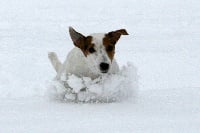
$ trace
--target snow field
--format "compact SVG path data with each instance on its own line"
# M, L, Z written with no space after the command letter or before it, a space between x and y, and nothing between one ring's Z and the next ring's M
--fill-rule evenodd
M86 0L75 1L73 0L62 1L58 0L0 0L0 110L0 133L35 133L86 132L123 133L121 132L133 133L199 133L200 117L200 44L200 1L198 0L158 0L109 0L94 1ZM125 36L121 38L116 46L116 52L115 57L121 68L128 62L133 62L137 70L139 77L139 89L137 92L137 98L131 97L118 102L106 103L71 103L54 99L46 100L46 93L49 83L55 85L52 81L56 74L49 61L47 56L48 52L53 51L58 53L59 58L63 61L70 50L74 47L68 34L68 26L72 26L85 35L95 32L106 32L123 28L127 29L129 36ZM52 92L53 96L57 96L63 98L62 89L56 89L62 92ZM118 74L120 81L123 82L123 76ZM101 93L95 90L95 93ZM71 81L73 84L74 78Z
M129 98L132 98L137 91L138 91L138 77L136 68L130 63L127 64L129 65L123 67L120 71L119 73L110 75L105 75L96 79L92 80L88 77L84 77L80 78L74 75L68 75L66 79L66 75L63 75L63 79L62 77L60 82L56 80L54 80L47 91L48 95L49 93L50 98L60 99L61 100L73 102L96 102L94 103L101 102L111 102L122 101Z

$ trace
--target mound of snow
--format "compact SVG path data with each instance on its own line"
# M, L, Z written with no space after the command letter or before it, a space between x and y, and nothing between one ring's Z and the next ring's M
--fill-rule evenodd
M132 96L137 89L138 87L138 80L137 69L130 63L129 63L125 66L123 66L121 70L116 74L107 74L96 79L92 80L91 78L87 77L78 77L75 75L67 75L66 77L66 74L62 76L61 80L56 80L52 81L48 90L48 96L50 96L50 98L62 100L70 102L111 102L120 101L128 98Z

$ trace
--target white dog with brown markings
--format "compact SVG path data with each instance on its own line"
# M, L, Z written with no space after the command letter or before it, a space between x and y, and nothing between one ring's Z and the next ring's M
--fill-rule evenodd
M115 59L114 58L115 50L115 46L121 35L128 35L127 31L125 29L115 30L117 31L112 31L108 33L98 33L92 34L88 36L85 36L80 33L76 31L71 27L69 27L69 30L70 36L75 46L69 53L64 63L61 63L57 56L54 52L50 52L48 56L55 70L56 70L57 74L56 79L60 79L62 74L73 74L79 77L89 77L92 79L98 78L100 76L104 74L114 74L118 72L119 71L119 67Z

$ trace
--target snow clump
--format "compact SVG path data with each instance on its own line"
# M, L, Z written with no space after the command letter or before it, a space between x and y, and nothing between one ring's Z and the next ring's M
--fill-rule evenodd
M137 91L138 87L138 79L137 70L135 66L130 63L129 63L125 66L123 66L117 74L106 74L96 79L92 80L91 78L87 77L77 77L76 75L70 74L69 73L66 77L66 74L62 76L61 80L56 80L52 81L49 88L48 89L48 96L52 99L57 99L69 102L115 102L125 100L135 95L133 94Z

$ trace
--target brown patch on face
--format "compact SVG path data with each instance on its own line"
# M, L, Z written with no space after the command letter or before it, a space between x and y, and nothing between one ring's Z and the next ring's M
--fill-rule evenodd
M106 34L104 38L103 39L103 44L105 47L106 51L108 55L111 60L112 61L114 57L115 51L115 45L119 39L120 39L121 35L128 35L127 31L124 29L119 29L121 30L112 31Z
M86 56L91 53L95 52L94 47L93 49L94 45L94 44L90 43L92 42L92 37L90 36L85 37L85 36L80 33L76 31L71 27L69 27L69 30L70 36L75 46L81 49L84 55Z
M115 45L119 39L120 39L121 35L128 35L127 31L124 29L119 29L121 30L112 31L105 35L110 39L110 43L114 44Z
M81 49L85 56L86 56L94 52L95 52L94 45L93 43L92 45L92 38L93 37L89 36L87 37L86 37L83 44Z
M95 52L94 45L93 43L92 45L92 37L90 36L85 37L82 41L80 41L78 46L76 47L80 48L84 55L87 57L87 55L91 54L91 53Z
M103 37L103 44L108 55L108 56L110 59L112 61L114 57L115 51L115 44L113 44L111 39L110 39L108 35L105 35L104 39Z

